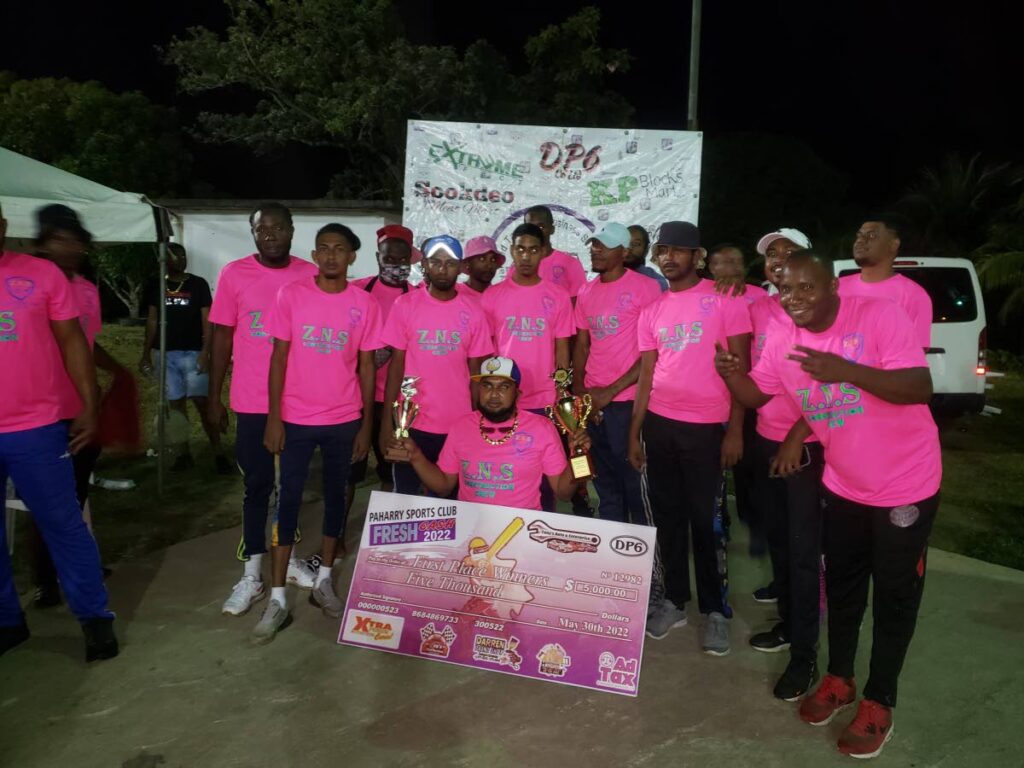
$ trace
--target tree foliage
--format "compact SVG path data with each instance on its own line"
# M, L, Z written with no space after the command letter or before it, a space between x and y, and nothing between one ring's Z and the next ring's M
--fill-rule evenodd
M610 87L614 74L628 68L627 52L602 48L598 40L600 13L588 7L559 25L550 26L525 42L526 71L516 74L505 57L487 41L478 40L461 53L451 46L412 45L390 0L226 0L232 19L223 36L199 27L170 43L166 59L178 69L180 89L189 94L231 94L233 109L206 110L199 115L197 135L205 141L244 144L262 153L292 143L335 148L344 161L331 186L334 194L353 198L398 200L403 183L406 124L408 119L625 126L633 114L630 105Z
M173 194L182 190L188 178L189 164L173 110L154 104L137 92L115 94L97 82L80 82L50 78L19 80L7 73L0 75L0 145L33 158L116 189L143 193L153 196Z

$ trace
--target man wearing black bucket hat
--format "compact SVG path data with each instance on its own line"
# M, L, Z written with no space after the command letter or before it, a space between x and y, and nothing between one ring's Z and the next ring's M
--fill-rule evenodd
M722 470L735 464L742 453L743 408L733 401L726 386L718 382L714 364L716 342L726 346L744 361L749 359L750 320L745 301L716 293L714 282L701 279L696 268L705 255L695 224L675 220L662 225L654 247L654 259L669 282L669 290L642 311L637 325L641 368L630 428L629 455L632 465L644 473L643 481L658 531L658 542L665 569L665 599L648 620L648 635L663 638L672 628L686 624L685 603L691 599L688 560L689 539L692 531L699 611L706 616L702 643L705 653L721 656L729 652L727 586L723 532L716 528L717 495L720 491Z

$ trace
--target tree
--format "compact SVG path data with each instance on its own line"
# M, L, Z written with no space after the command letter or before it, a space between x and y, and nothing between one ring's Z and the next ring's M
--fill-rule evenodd
M904 194L894 207L909 217L916 226L920 240L916 250L924 255L966 257L986 242L988 226L996 212L1011 202L1024 178L1024 172L1008 163L984 163L980 155L976 154L966 160L958 155L948 155L937 168L927 168L922 171L920 180Z
M154 104L137 92L115 94L96 82L80 83L65 79L18 80L6 72L0 79L0 144L17 152L117 189L144 193L153 196L175 194L183 188L188 178L189 158L183 147L174 111Z
M171 41L166 60L179 70L179 87L188 94L245 94L247 98L237 111L204 111L198 116L198 137L214 143L242 143L262 153L292 143L337 149L343 169L331 183L334 194L361 199L399 199L403 184L406 121L410 119L457 120L462 121L626 124L633 113L627 102L610 88L610 78L628 67L627 52L601 48L597 41L601 15L588 7L562 24L547 28L526 42L525 54L529 69L520 75L512 72L506 59L486 41L476 41L461 54L452 47L413 45L407 40L391 0L226 0L232 19L223 37L205 28L191 28L185 37Z
M172 110L151 103L143 95L134 92L115 94L96 82L75 82L65 79L19 80L9 73L0 73L0 145L110 187L156 196L176 194L187 185L190 163ZM152 246L100 246L93 251L99 277L128 308L132 316L138 316L142 287L156 268Z
M143 243L131 243L96 247L92 254L99 277L128 309L130 317L136 318L140 316L140 309L144 291L152 282L157 273L157 257L154 245Z
M978 267L978 278L987 293L1003 297L997 318L1005 326L1009 326L1012 320L1024 314L1024 194L1018 200L995 215L989 227L989 239L973 255Z

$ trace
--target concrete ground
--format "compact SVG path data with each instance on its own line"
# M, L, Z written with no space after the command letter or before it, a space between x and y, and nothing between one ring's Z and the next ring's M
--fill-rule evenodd
M794 705L774 701L769 691L787 659L750 650L745 639L772 620L772 608L755 604L749 593L766 581L767 562L750 560L738 524L731 567L734 610L732 654L720 659L700 654L697 621L659 641L647 640L639 696L635 699L334 644L339 622L323 617L301 594L292 593L295 622L269 646L253 647L247 638L261 608L239 619L221 616L220 606L241 571L234 557L238 531L222 532L179 544L139 562L120 565L109 581L123 653L116 660L85 666L79 629L65 609L29 612L31 641L0 658L0 767L29 768L36 766L175 768L247 766L546 767L581 766L821 767L853 764L836 753L833 743L852 713L819 730L800 722ZM933 550L921 618L902 679L894 736L877 764L900 766L1023 766L1016 730L1024 720L1024 573ZM865 622L857 679L865 680L872 622ZM338 593L347 593L353 562L347 558ZM306 531L319 530L314 509L303 510ZM312 549L311 537L298 547L303 554Z

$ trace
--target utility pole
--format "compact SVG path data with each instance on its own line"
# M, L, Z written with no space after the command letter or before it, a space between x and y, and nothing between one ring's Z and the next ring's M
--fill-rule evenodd
M701 0L692 0L691 35L688 102L687 130L698 131L697 113L698 97L700 48L701 26Z

